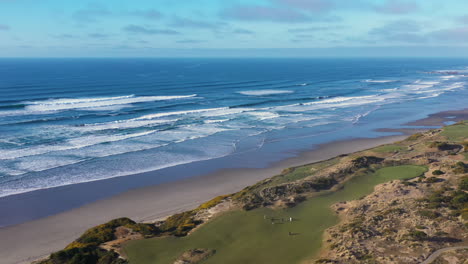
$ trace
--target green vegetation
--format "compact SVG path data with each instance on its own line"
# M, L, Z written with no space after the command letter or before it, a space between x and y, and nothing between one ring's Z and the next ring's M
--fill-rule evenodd
M219 196L207 202L202 204L197 208L191 211L188 211L173 215L166 219L166 220L159 228L161 233L165 233L169 235L180 236L186 236L191 230L203 222L199 221L195 221L194 217L198 211L211 208L217 205L227 198L232 195L222 195L224 196Z
M457 162L453 168L453 172L457 174L459 174L468 173L468 165L460 161L461 162Z
M81 236L75 241L68 245L66 249L81 248L93 246L97 246L101 244L115 239L116 238L114 234L117 227L123 226L131 229L136 232L138 232L145 236L152 236L158 234L159 232L158 228L153 225L149 224L145 224L137 223L128 218L121 218L112 220L105 224L100 225L92 228L88 230Z
M118 254L104 250L98 247L101 244L116 239L114 234L117 227L126 227L147 237L153 236L159 233L159 229L153 225L137 223L127 218L120 218L92 228L88 230L76 240L67 246L65 249L52 254L49 259L42 262L40 264L112 264L117 264L128 263L125 261L118 258Z
M430 177L426 179L425 182L428 183L435 183L444 181L443 179L435 177Z
M442 175L445 173L443 171L439 170L435 170L431 173L436 176Z
M74 248L57 252L52 254L48 260L41 262L41 264L124 264L128 263L125 260L118 258L118 254L114 252L110 252L96 247L85 247L83 248Z
M440 214L434 211L428 210L420 210L418 213L422 216L430 219L434 219L440 216Z
M406 165L379 169L374 173L365 174L354 178L345 183L341 190L334 192L325 191L322 195L310 199L292 208L277 210L262 208L249 211L232 211L214 219L186 237L161 237L129 242L123 249L132 264L160 263L171 263L185 251L196 248L208 248L215 249L217 253L203 263L296 263L317 253L321 246L322 235L324 230L338 222L337 216L329 209L330 205L340 201L356 199L372 192L375 185L392 180L414 178L424 173L427 169L421 166ZM292 222L288 221L289 217L294 218Z
M459 185L459 189L461 190L468 191L468 176L466 176L462 178Z
M291 182L305 178L314 175L316 171L318 171L327 167L335 165L339 162L340 158L334 158L329 160L321 162L303 166L292 168L285 169L282 174L271 178L271 181L265 186L271 186L278 185L284 183Z
M412 135L407 138L406 141L414 141L424 136L424 134L422 133L416 133Z
M200 205L196 210L202 210L211 208L217 205L223 201L225 199L231 196L232 195L221 195L223 196L219 196L207 202Z
M372 149L374 152L381 153L387 153L400 152L405 149L405 147L400 145L392 144L388 145L385 145Z
M169 217L160 227L161 231L166 233L166 232L176 236L185 236L191 230L201 223L200 221L195 221L194 219L195 211L188 211L186 212L180 213Z
M418 241L422 241L428 238L428 236L425 232L418 230L413 230L409 232L408 237L413 240Z
M440 134L448 139L448 140L453 141L463 141L466 137L468 134L468 121L463 121L450 126L444 127L443 132Z
M468 176L464 176L460 181L457 189L447 188L442 188L434 192L429 196L421 201L426 203L426 207L430 209L434 209L442 207L448 208L452 210L450 214L452 216L461 216L463 220L468 220L468 193L466 192L468 189ZM440 214L434 211L428 210L422 210L418 213L425 217L432 219L436 218L440 216Z

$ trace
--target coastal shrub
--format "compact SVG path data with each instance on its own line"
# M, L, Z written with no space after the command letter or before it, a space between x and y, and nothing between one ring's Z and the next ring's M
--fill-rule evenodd
M449 234L446 232L442 231L438 231L433 235L438 236L446 236Z
M356 259L363 261L368 261L374 259L374 257L370 254L361 254L363 255L358 255L357 254Z
M337 182L334 178L328 177L321 177L313 180L312 183L311 187L315 189L316 190L325 190L329 189L336 184L337 184Z
M118 254L112 251L107 251L98 247L99 245L115 239L115 232L118 227L126 227L147 237L154 236L160 232L158 228L151 224L147 224L137 223L128 218L118 218L110 221L104 224L89 229L76 240L71 243L63 250L54 253L50 255L49 259L40 262L40 264L121 264L128 263L124 260L119 258Z
M401 182L404 186L416 186L416 183L405 180Z
M191 230L201 223L200 221L196 221L193 217L194 217L195 213L194 211L188 211L182 213L176 214L166 219L163 224L159 226L161 232L168 232L173 235L178 236L186 236L190 230Z
M223 201L225 199L231 196L232 195L221 195L223 196L219 196L207 202L200 205L196 210L202 210L211 208L217 205Z
M468 152L468 141L464 141L463 143L462 141L462 145L464 149L464 152Z
M444 142L440 142L436 141L434 142L430 142L428 146L431 148L438 148L440 150L444 149L448 144L449 143Z
M354 220L354 221L342 226L340 230L340 232L345 232L349 230L350 231L354 233L359 232L365 231L364 226L363 228L364 219L363 217L359 217Z
M402 208L392 208L387 210L382 213L384 216L387 215L393 215L391 214L401 215L407 212Z
M441 215L437 212L429 210L420 210L418 213L422 216L430 219L434 219L440 216Z
M50 258L44 261L40 262L40 264L125 264L128 263L124 260L119 258L118 254L112 251L107 251L103 249L96 247L91 246L89 247L68 249L59 251L50 255Z
M446 174L442 171L440 170L434 170L432 173L433 175L437 175L435 176Z
M462 178L460 183L458 187L459 187L460 190L463 190L468 191L468 176L466 176Z
M468 167L465 163L460 161L461 162L457 162L453 167L453 172L457 174L459 174L468 173Z
M452 208L461 209L465 207L468 203L468 193L467 193L463 191L455 191L452 195L452 200L451 198L450 204Z
M408 141L414 141L424 136L424 134L420 133L416 133L412 135L407 138Z
M355 166L359 168L367 167L372 164L376 164L380 163L385 160L382 158L371 156L363 156L353 159L352 161Z
M464 208L466 209L463 209L460 213L461 218L465 221L468 221L468 208Z
M283 175L285 175L293 172L294 170L294 168L285 168L287 169L282 169L284 170L280 173Z
M418 230L411 230L408 235L412 240L418 241L422 241L428 238L428 236L425 232Z
M443 179L435 177L430 177L426 179L425 182L428 183L435 183L444 181Z
M151 224L145 224L137 223L132 220L128 218L121 218L112 220L107 223L89 229L81 236L75 241L68 245L66 249L79 248L90 246L97 246L101 244L116 239L114 234L117 227L123 226L131 229L136 232L148 237L155 235L159 233L159 229L155 226Z

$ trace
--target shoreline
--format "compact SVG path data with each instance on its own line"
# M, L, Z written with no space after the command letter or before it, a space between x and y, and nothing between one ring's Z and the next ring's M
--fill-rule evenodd
M303 152L298 156L277 162L267 168L229 169L220 170L206 175L188 178L173 182L131 190L124 193L57 214L16 225L0 228L0 237L6 237L10 239L0 241L0 254L7 263L17 264L30 262L47 256L52 252L62 249L89 228L113 219L126 216L136 221L146 222L163 218L173 214L195 208L200 204L217 196L238 191L261 180L277 175L285 168L302 165L332 158L339 155L351 153L400 140L407 137L407 134L397 136L388 136L376 138L354 139L323 144L313 150Z
M214 197L238 191L261 180L279 174L284 168L293 167L328 159L340 155L354 152L390 143L406 138L409 131L399 130L403 135L343 140L319 145L316 149L300 152L297 156L276 162L265 168L242 168L223 169L187 178L182 177L173 182L164 182L157 185L131 189L125 192L89 203L82 206L56 214L35 220L0 228L0 236L10 238L0 242L0 252L7 263L27 263L45 257L52 252L61 249L89 228L115 218L126 216L140 222L153 221L180 212L192 209L204 202ZM431 125L443 125L444 116L451 115L457 111L448 111L435 114L438 119L432 121ZM79 190L86 192L99 191L99 185L93 189L86 189L97 182L79 185ZM468 109L458 111L461 117L467 117ZM78 186L66 186L60 189L64 192ZM429 123L412 122L413 126L422 126ZM450 118L444 121L456 121L457 118ZM34 194L28 198L30 202L35 198ZM112 178L109 182L105 180L100 184L112 182ZM18 202L28 203L27 199ZM423 120L430 120L431 116Z

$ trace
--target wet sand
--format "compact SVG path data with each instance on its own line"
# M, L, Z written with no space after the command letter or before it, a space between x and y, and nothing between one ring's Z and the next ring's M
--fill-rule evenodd
M430 115L426 118L405 124L405 125L414 126L435 126L446 125L450 124L446 122L457 122L465 120L468 120L468 109L462 109L464 110L460 110L446 111L437 113Z

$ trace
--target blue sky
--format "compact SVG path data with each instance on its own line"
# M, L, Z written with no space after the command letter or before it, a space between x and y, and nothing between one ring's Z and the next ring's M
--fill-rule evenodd
M315 56L339 54L343 56L363 55L376 56L396 55L409 56L468 56L468 1L464 0L245 0L86 0L0 0L0 57L94 57L161 56Z

